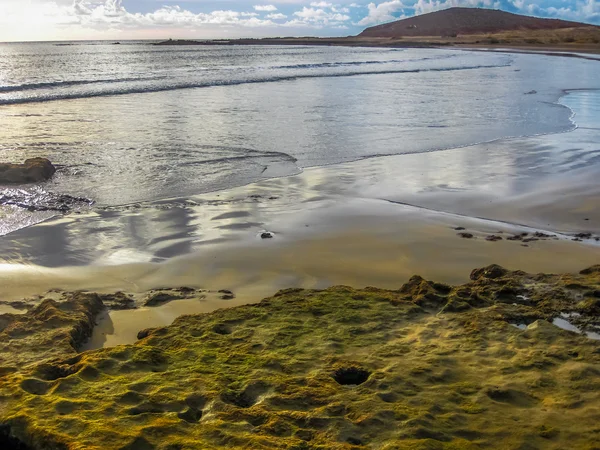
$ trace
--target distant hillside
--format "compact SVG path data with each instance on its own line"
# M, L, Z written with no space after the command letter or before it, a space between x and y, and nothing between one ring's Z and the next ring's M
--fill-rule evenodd
M544 19L510 13L504 11L487 9L454 7L449 9L430 13L376 26L365 29L358 37L386 37L390 38L426 36L450 36L474 34L496 33L514 30L553 30L567 28L592 27L588 24L552 19Z

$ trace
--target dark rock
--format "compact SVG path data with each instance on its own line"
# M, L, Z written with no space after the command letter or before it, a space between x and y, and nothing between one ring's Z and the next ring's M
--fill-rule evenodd
M483 268L473 270L470 275L470 280L477 280L481 278L495 279L504 276L509 272L501 266L494 264L491 265Z
M579 234L575 234L574 237L580 239L590 239L592 238L592 234L590 233L577 233Z
M523 239L522 242L527 243L527 242L531 242L538 241L539 239L534 237L530 237L530 238Z
M0 164L0 183L9 183L13 184L33 183L45 181L52 177L56 170L54 166L48 159L39 157L27 159L23 164L16 164L4 163Z
M107 308L114 310L121 310L136 309L135 302L131 295L128 295L120 291L114 294L110 294L100 295L101 300Z
M470 239L474 237L473 234L465 232L461 232L457 234L459 236L466 239Z
M524 233L517 234L513 236L508 237L507 240L516 241L520 241L524 239L525 237L529 235L530 234L526 232L522 232Z
M496 241L502 240L503 238L499 236L495 235L490 235L485 238L486 242L487 241L495 242Z
M223 289L218 291L219 292L217 293L224 294L219 297L224 300L229 300L235 298L235 294L231 291L226 289Z
M462 231L466 229L463 227L459 227L461 226L454 228L454 230L458 231Z
M143 339L149 336L156 328L146 328L148 329L144 329L138 332L137 337L138 341L139 340Z
M596 273L600 273L600 264L596 265L594 265L588 268L584 269L579 272L582 275L588 275Z
M26 209L31 212L36 211L55 211L65 213L83 208L88 207L95 202L86 198L72 196L64 194L56 194L39 190L28 191L21 189L8 189L0 192L0 205L4 205L15 206Z
M262 232L260 235L261 238L264 239L269 239L274 237L274 234L271 232Z
M555 235L552 235L541 232L535 232L533 236L536 238L541 239L546 239L556 237Z
M146 299L143 306L150 306L150 307L162 305L173 300L176 300L184 298L182 296L177 294L166 292L156 292L150 294Z

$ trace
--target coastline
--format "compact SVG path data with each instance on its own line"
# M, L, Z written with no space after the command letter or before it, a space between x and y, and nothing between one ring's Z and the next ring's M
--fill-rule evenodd
M32 305L48 290L71 291L85 290L108 294L121 291L140 299L153 289L183 286L205 290L206 299L199 302L172 302L156 308L108 312L96 327L90 348L134 342L141 328L167 325L182 313L200 313L256 302L278 290L291 287L319 289L342 284L359 288L371 285L394 290L415 273L444 283L463 284L470 269L496 263L509 268L533 272L564 273L597 263L600 252L600 220L595 167L570 167L570 160L592 158L599 130L588 127L594 113L588 107L589 119L575 108L580 125L571 132L502 140L442 151L371 158L330 166L309 168L297 175L268 179L248 185L184 199L115 207L62 217L13 233L1 241L5 261L0 270L3 299L9 302L29 298ZM537 174L525 169L571 148L568 159L557 158ZM125 225L134 221L138 230L151 230L155 223L164 225L147 235L135 234ZM235 299L220 300L218 290L232 290ZM260 239L262 230L274 233L273 239ZM474 235L469 239L461 238L461 231ZM525 166L521 159L526 153L530 161ZM580 233L590 233L589 237L578 239ZM510 240L524 232L529 236Z
M598 313L600 290L600 191L595 160L600 133L595 120L600 98L597 91L570 96L577 126L565 133L501 139L442 151L386 156L306 169L300 174L264 180L235 188L177 199L93 209L47 221L0 238L0 334L0 448L55 448L63 446L124 449L221 448L364 448L389 445L414 448L480 448L510 444L534 449L591 443L597 433L600 354Z
M594 60L600 60L600 58L586 56L577 53L582 53L590 55L600 55L600 44L579 44L575 43L543 44L536 45L525 43L517 43L504 40L497 43L481 41L495 39L493 36L478 36L464 41L458 41L454 39L441 39L437 37L423 38L416 40L385 38L369 38L353 37L331 38L282 38L238 39L211 41L176 40L156 42L150 45L172 46L187 45L232 46L265 45L269 46L278 45L335 46L360 47L398 48L442 48L514 53L522 52L552 56L573 57Z

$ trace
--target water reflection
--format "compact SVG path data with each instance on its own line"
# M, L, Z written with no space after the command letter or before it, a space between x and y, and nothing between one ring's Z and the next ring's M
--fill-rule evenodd
M243 241L251 243L264 228L278 233L278 239L285 239L285 231L271 228L286 218L288 225L297 229L305 226L311 215L318 222L319 211L335 209L360 198L397 201L427 208L566 231L597 230L600 222L585 221L570 210L579 209L587 218L595 216L580 206L597 193L592 179L598 171L597 158L600 151L600 130L588 127L564 134L505 140L447 151L369 159L340 165L309 169L298 175L266 180L240 188L185 198L96 209L93 213L68 216L61 220L18 231L0 240L0 250L5 260L17 259L47 266L98 264L117 264L129 262L158 262L177 256L201 251L204 246L222 242ZM577 113L582 123L588 120L586 112L594 114L600 104L600 92L580 91L564 100L573 107L582 102L588 106ZM565 198L566 187L576 193ZM548 211L541 207L550 204Z

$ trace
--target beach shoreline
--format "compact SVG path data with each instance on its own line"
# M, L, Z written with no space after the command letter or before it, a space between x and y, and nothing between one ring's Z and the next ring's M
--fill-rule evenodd
M89 348L134 343L141 328L167 325L181 314L201 313L259 301L284 288L324 289L331 285L370 286L394 290L416 273L448 284L464 283L471 268L495 264L530 272L567 273L596 263L600 254L600 220L595 167L565 170L559 159L544 170L542 176L530 172L512 173L512 158L562 153L563 149L581 145L580 159L593 155L598 130L589 128L586 115L573 106L581 125L566 133L506 139L437 152L387 156L322 167L306 168L302 173L184 199L113 207L72 214L12 233L1 241L6 263L0 267L0 281L5 311L15 312L9 304L29 297L28 307L40 301L48 290L69 291L86 290L108 295L120 291L142 300L150 290L185 286L206 291L207 300L171 302L149 310L137 301L139 309L108 311L99 322ZM126 225L135 219L141 230L156 222L167 226L148 236L135 236ZM221 300L219 290L232 291L234 299ZM48 249L48 236L59 245L55 250ZM264 231L272 233L272 239L260 239ZM450 152L457 164L449 164ZM487 154L485 162L477 155Z
M151 45L172 46L200 45L215 46L236 46L261 45L274 46L279 45L324 46L368 47L381 48L414 48L459 49L498 52L514 53L524 52L543 55L581 58L593 60L598 60L598 57L592 57L580 54L595 55L600 54L600 44L592 44L563 43L559 44L533 44L504 41L496 43L476 41L479 39L494 39L493 36L477 36L461 42L454 38L448 39L441 39L437 37L408 38L412 40L388 38L349 37L333 38L273 38L217 40L213 41L175 40L156 42Z

